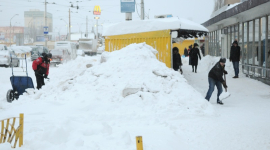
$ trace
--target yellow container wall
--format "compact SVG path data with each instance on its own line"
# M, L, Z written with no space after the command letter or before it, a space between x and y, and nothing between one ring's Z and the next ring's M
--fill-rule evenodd
M182 56L184 54L184 50L185 48L189 49L189 46L192 45L193 47L193 45L195 41L196 40L185 40L181 43L173 43L173 47L178 47L180 55Z
M118 50L127 46L134 43L140 43L144 42L149 45L151 46L158 51L158 54L156 55L158 60L165 63L167 67L171 68L171 41L170 30L163 30L161 31L157 31L140 33L128 34L123 35L107 36L105 38L105 51L111 52L117 50Z

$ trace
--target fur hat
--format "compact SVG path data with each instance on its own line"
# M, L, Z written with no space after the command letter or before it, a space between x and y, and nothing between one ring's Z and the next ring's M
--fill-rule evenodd
M179 52L179 49L176 47L173 48L173 53L175 51Z

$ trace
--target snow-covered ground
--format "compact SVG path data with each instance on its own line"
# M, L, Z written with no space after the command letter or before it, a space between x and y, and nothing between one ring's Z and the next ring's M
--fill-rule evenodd
M62 149L69 150L77 149L82 150L136 150L135 136L142 136L144 149L148 150L211 149L270 149L270 132L269 128L270 124L269 116L270 112L270 93L269 86L254 80L246 78L241 75L239 79L233 80L230 76L232 76L232 66L227 65L229 73L228 79L229 92L233 95L224 101L225 105L221 106L216 104L214 92L209 104L204 98L208 88L207 77L208 71L218 58L208 56L199 62L199 69L197 74L191 72L191 67L187 65L188 58L184 59L183 76L158 61L154 55L157 51L144 44L134 44L120 50L109 53L105 51L101 56L89 57L79 57L75 60L51 69L49 77L50 79L42 90L36 91L31 90L12 103L7 103L5 97L7 90L11 88L9 78L11 74L11 68L0 68L1 73L0 78L1 85L0 94L0 119L18 116L20 112L25 114L24 139L24 146L18 149L27 150L58 150ZM11 149L9 144L0 144L0 150ZM29 63L29 74L36 85L33 72Z

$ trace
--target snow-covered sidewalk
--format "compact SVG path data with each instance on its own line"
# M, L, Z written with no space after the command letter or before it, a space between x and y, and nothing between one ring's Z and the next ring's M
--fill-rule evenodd
M270 149L270 129L269 131L270 123L270 87L267 85L258 81L248 78L240 71L240 78L236 79L233 79L234 73L232 63L227 60L226 69L229 73L226 77L227 80L228 90L231 94L231 96L223 101L225 105L218 105L216 102L217 89L215 89L210 100L214 107L216 112L216 117L201 120L200 122L196 121L199 130L201 128L205 129L197 132L206 133L206 135L200 135L201 139L196 139L196 143L205 138L206 138L208 142L204 143L206 145L201 145L201 149L251 149L249 150L258 149L263 150ZM183 59L184 67L183 65L184 76L193 87L205 97L208 89L208 72L219 59L220 58L207 56L199 62L198 73L192 73L192 67L188 65L188 58Z

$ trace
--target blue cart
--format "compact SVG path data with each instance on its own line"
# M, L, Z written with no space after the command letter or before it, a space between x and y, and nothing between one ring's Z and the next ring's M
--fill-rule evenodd
M12 89L8 90L6 97L7 101L11 103L14 99L18 100L19 96L23 94L24 93L26 89L30 88L34 88L33 82L31 77L28 76L27 68L27 64L26 55L25 56L26 71L26 76L14 76L13 65L12 68L12 76L10 78L11 83L12 87ZM12 62L12 59L11 60Z

